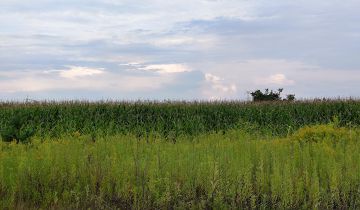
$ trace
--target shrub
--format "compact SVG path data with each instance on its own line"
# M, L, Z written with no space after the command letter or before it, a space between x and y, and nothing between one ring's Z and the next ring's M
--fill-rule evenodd
M330 124L326 125L322 125L306 126L300 129L293 134L292 139L295 140L302 142L311 142L315 143L322 142L326 140L329 140L333 142L337 142L341 140L350 140L351 138L351 134L347 128L334 126L333 124Z

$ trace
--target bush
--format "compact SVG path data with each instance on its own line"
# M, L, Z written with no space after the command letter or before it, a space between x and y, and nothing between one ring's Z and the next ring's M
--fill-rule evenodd
M351 133L349 129L343 127L339 127L335 126L332 124L328 124L326 125L322 125L306 126L302 128L301 128L292 135L292 139L301 142L309 142L316 143L323 142L329 140L335 143L339 141L343 141L346 140L346 141L351 140Z

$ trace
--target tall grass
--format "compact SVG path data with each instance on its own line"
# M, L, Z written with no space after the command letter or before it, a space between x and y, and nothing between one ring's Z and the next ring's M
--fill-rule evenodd
M284 136L306 125L329 123L333 117L337 116L341 125L360 125L360 101L352 100L336 100L332 101L313 101L265 103L223 102L107 102L90 103L78 101L29 103L0 103L0 128L6 127L12 119L21 116L24 120L24 126L28 129L36 132L39 137L58 137L71 134L75 132L97 136L102 136L131 133L140 137L156 133L170 140L182 135L196 135L204 133L215 132L251 125L259 130L276 135Z
M37 138L29 145L10 143L0 143L0 209L26 208L96 208L111 209L115 208L152 209L196 208L205 209L247 208L278 209L360 209L360 132L357 130L327 125L325 126L306 127L285 138L274 138L270 141L258 139L240 130L229 131L224 134L218 133L202 134L192 138L182 136L175 144L152 135L145 142L134 135L121 135L99 139L95 141L88 135L42 142Z

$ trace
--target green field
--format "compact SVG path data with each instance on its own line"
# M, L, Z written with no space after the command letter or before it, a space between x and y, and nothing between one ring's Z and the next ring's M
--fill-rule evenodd
M338 117L340 125L360 125L360 100L318 100L314 101L259 103L249 103L233 101L227 102L151 102L104 102L92 103L79 101L38 103L0 103L0 128L6 127L14 119L23 119L25 126L35 131L37 135L44 138L51 137L59 137L76 132L98 136L110 136L118 134L133 134L140 137L155 133L169 139L184 135L195 135L213 132L225 131L229 129L249 127L256 127L256 131L264 132L276 136L284 136L306 125L326 124L332 121L334 117Z
M85 102L41 103L24 104L12 103L0 104L0 126L2 133L31 131L31 137L24 143L0 141L0 209L30 209L34 208L77 209L245 209L360 209L360 102L355 100L338 101L314 101L287 103L194 102L190 103L180 102L89 103Z

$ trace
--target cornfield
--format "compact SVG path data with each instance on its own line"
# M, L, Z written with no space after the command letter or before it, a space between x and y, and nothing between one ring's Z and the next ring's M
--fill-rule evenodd
M265 131L274 135L286 135L306 125L325 124L331 122L335 116L340 120L340 125L360 125L360 101L354 100L337 100L333 101L316 101L264 103L226 102L145 102L106 102L92 103L79 101L32 103L0 103L0 127L6 127L11 118L23 118L24 124L36 131L37 136L48 137L58 137L76 132L83 134L101 135L130 134L141 136L157 133L156 134L171 138L183 135L195 135L204 133L224 131L249 125L255 126L257 130Z

